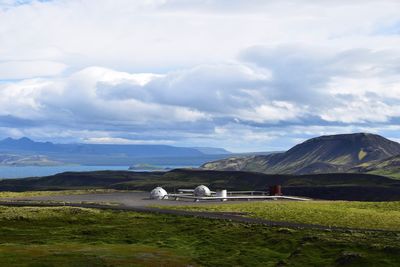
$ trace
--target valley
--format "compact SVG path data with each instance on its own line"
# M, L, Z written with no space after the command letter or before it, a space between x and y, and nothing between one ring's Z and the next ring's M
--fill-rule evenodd
M236 266L397 266L399 261L400 180L396 179L399 166L399 144L379 136L368 134L351 134L349 135L325 136L309 140L290 149L286 152L242 155L209 154L219 160L205 163L199 168L164 169L150 163L134 162L135 157L129 156L131 170L70 171L44 176L0 180L0 265L21 266L29 262L34 265L63 266L79 265L98 266ZM214 190L255 190L264 191L274 185L280 185L284 195L307 197L313 200L304 202L271 200L261 201L201 202L165 200L149 200L149 191L160 186L172 193L181 188L194 188L202 183ZM83 148L82 155L88 155L98 148L88 147ZM167 155L163 160L176 159L176 155ZM182 155L177 156L190 160L192 155ZM222 151L206 148L207 153ZM196 155L197 159L205 160L205 156ZM139 171L142 167L153 171Z
M45 177L38 177L19 179L10 179L0 180L0 191L27 191L81 189L95 188L125 190L143 190L148 191L160 185L170 191L180 188L193 188L200 184L205 184L215 189L242 190L265 190L271 185L280 184L286 194L302 196L320 199L378 201L400 200L400 181L382 176L367 174L345 173L299 175L278 175L239 171L218 171L202 170L177 169L169 171L144 172L122 171L67 172Z

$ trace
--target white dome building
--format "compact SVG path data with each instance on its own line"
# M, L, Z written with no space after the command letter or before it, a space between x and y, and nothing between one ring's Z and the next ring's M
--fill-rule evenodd
M167 199L167 195L168 195L167 191L161 187L157 187L153 189L150 193L150 199Z
M197 196L202 197L207 196L211 196L211 192L209 188L208 187L203 185L201 185L197 186L194 190L194 195Z

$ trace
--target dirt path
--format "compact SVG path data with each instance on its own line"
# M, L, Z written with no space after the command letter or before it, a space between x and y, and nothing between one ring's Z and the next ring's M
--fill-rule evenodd
M181 216L189 216L210 219L228 220L241 223L256 224L260 224L268 226L282 227L304 229L308 229L344 231L392 232L391 233L398 232L399 231L394 231L378 229L364 229L358 228L336 227L331 227L322 225L295 223L289 222L273 221L257 218L244 217L239 214L237 215L229 213L209 212L197 212L193 211L177 210L139 206L111 205L76 203L41 203L18 201L9 201L5 202L0 202L0 206L23 207L58 207L63 206L100 209L106 210L125 211L141 212L172 215Z

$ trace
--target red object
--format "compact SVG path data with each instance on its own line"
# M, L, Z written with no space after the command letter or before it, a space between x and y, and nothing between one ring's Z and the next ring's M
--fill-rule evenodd
M269 192L270 196L281 196L282 194L281 185L274 185L269 187Z

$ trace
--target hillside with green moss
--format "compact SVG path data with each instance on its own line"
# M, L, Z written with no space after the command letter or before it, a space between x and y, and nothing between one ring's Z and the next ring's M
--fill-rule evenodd
M310 139L300 144L295 146L286 152L263 156L237 157L214 161L204 164L201 168L212 170L231 170L252 171L273 174L308 174L323 173L346 172L355 167L361 164L383 160L395 156L400 155L400 144L375 134L359 133L349 134L323 136Z
M382 160L367 162L359 165L353 168L351 171L357 172L361 172L373 174L381 175L389 177L396 179L400 179L400 155L392 157Z

